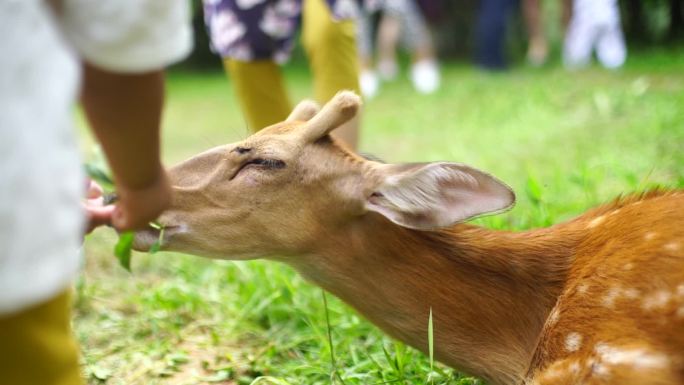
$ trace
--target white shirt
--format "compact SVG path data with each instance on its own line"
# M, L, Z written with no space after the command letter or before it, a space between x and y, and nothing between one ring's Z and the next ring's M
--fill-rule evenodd
M105 70L134 73L159 69L185 57L192 47L189 5L186 0L64 0L61 12L56 17L42 0L0 0L0 314L8 314L47 300L67 288L77 272L80 264L78 252L84 217L80 204L85 186L72 120L80 82L80 57Z
M573 7L573 14L572 19L579 20L584 23L588 23L594 25L613 25L620 22L620 18L618 2L617 0L574 0Z

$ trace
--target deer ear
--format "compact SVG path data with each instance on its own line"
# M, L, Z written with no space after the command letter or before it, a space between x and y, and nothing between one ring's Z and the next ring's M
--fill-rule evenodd
M323 106L322 110L313 116L300 130L300 134L303 141L308 142L313 142L323 137L336 128L353 118L357 113L361 105L361 98L352 91L340 91L327 103Z
M290 122L293 121L308 121L312 118L318 113L320 109L319 105L315 102L311 100L303 100L296 106L287 118L286 121Z
M413 229L426 230L449 226L479 215L499 212L509 208L515 203L515 196L511 188L489 174L462 164L441 162L437 163L398 165L388 165L381 171L385 174L380 184L366 202L366 209L381 214L396 224Z

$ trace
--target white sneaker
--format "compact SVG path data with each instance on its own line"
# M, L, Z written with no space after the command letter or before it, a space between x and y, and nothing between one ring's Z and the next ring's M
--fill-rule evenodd
M377 76L374 71L363 70L360 75L359 81L360 87L362 94L365 98L370 99L374 98L377 94L379 90L379 80Z
M414 87L419 93L426 94L430 94L436 91L440 86L440 75L437 63L433 60L421 60L412 65L410 73L410 78Z
M380 78L384 81L391 81L396 79L399 71L398 66L396 62L391 60L382 60L378 63L377 67Z

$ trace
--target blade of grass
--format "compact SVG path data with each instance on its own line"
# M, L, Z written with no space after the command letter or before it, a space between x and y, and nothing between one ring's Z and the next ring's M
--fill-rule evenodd
M250 384L251 385L265 384L268 385L292 385L288 382L274 377L266 376L262 376L254 379Z
M432 307L430 307L428 325L428 344L429 354L430 368L430 372L428 376L428 381L434 384L433 374L434 368L434 335Z
M150 223L150 226L158 230L159 230L159 235L157 241L155 241L149 249L149 253L153 254L159 251L160 250L163 243L165 227L156 223Z
M331 381L334 385L334 378L338 378L339 381L344 385L346 385L345 381L341 377L337 369L336 361L332 339L332 335L330 323L328 303L326 294L324 290L321 290L324 304L326 325L327 329L327 334L332 366Z

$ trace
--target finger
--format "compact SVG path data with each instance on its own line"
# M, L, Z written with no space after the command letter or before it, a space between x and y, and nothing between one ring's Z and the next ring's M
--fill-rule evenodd
M85 205L87 208L98 207L105 207L104 196L100 196L95 198L89 199L87 199Z
M103 225L107 225L111 224L112 214L114 210L114 206L98 206L94 207L90 206L85 207L87 219L86 230L86 234L90 233L96 228Z
M101 186L94 181L93 180L89 180L86 196L88 199L92 199L100 197L103 195L103 190Z

